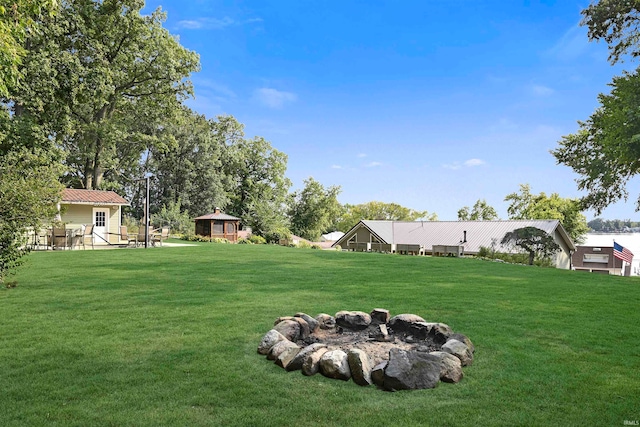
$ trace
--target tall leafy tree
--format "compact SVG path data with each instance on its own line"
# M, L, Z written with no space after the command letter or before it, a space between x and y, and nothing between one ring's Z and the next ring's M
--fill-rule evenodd
M178 108L182 100L191 93L190 73L198 69L198 55L184 48L162 25L165 16L159 9L145 17L139 12L144 5L144 0L64 0L60 11L43 26L43 31L29 39L29 52L24 61L24 82L13 98L17 114L28 113L57 123L51 127L58 141L68 154L66 160L70 173L67 180L70 184L90 189L103 187L103 179L110 174L112 181L140 160L142 154L154 140L158 131Z
M529 265L533 265L535 258L549 258L560 249L559 245L554 241L553 237L548 234L544 231L535 227L523 227L506 233L501 242L502 245L513 245L523 250L529 254Z
M20 76L20 71L19 67L26 52L24 42L29 32L36 32L40 30L38 20L44 15L51 15L57 8L58 0L9 0L0 4L0 97L8 95L10 89L16 85Z
M28 229L37 230L47 221L52 220L57 213L57 203L60 199L62 187L58 179L63 170L46 134L26 117L11 117L6 109L1 109L0 114L0 285L4 282L7 275L22 262L22 257L27 253L26 236Z
M343 214L337 225L337 229L344 232L349 230L361 220L385 220L408 221L414 221L420 219L431 221L437 220L437 214L434 213L430 214L426 211L417 211L407 207L394 203L387 203L375 201L371 201L363 204L355 205L345 204Z
M304 181L305 185L303 189L292 194L290 202L289 215L291 227L291 231L295 234L312 241L318 241L322 233L330 231L334 221L340 210L340 205L337 199L340 190L340 186L331 186L326 188L312 177Z
M235 119L221 120L220 126L224 129L220 136L225 142L223 154L223 167L226 177L226 185L229 202L226 208L227 212L242 218L245 225L251 227L254 233L267 237L287 234L286 202L291 182L285 175L287 164L287 155L273 148L270 143L261 137L255 137L251 139L243 139L242 127L234 123Z
M573 241L578 244L583 242L589 229L587 223L586 218L582 213L580 201L576 199L566 198L561 197L556 193L552 193L549 197L543 192L536 194L532 194L529 184L520 184L520 192L515 192L510 194L505 197L505 201L511 202L507 210L510 219L555 219L559 220Z
M159 137L164 143L154 145L149 152L148 172L154 173L151 200L152 212L158 212L162 206L176 205L196 216L202 215L214 211L215 207L223 207L227 205L227 195L224 187L225 179L222 168L221 155L223 148L219 143L218 122L210 120L183 107L175 119L159 132Z
M487 203L483 198L482 200L478 199L471 210L466 206L458 210L458 220L478 220L489 221L498 219L498 215L495 209Z

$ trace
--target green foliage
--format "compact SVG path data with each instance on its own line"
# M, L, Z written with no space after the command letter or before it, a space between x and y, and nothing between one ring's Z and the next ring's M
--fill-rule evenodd
M302 249L311 249L312 246L311 243L310 243L305 240L301 240L297 243L296 247Z
M498 216L496 210L491 206L487 204L486 200L482 199L483 200L478 199L471 210L466 206L462 208L458 211L458 220L464 221L469 220L476 221L474 220L486 221L497 220Z
M151 216L151 221L154 228L169 227L172 233L187 234L194 230L194 223L187 211L182 211L180 199L176 202L169 202L168 206L163 206L159 212Z
M341 210L337 197L340 192L340 186L331 186L325 190L323 185L311 177L304 181L305 185L302 190L291 195L289 206L289 215L291 227L291 231L295 234L312 241L318 241L322 233L332 231L331 227Z
M521 253L511 253L497 252L494 248L481 247L476 256L477 257L483 259L497 260L512 264L528 264L530 261L529 254ZM550 268L555 268L551 259L547 257L547 258L536 257L533 262L533 265Z
M628 232L637 231L633 229L637 229L640 228L640 222L636 221L631 221L630 219L622 220L617 219L611 220L607 220L600 218L596 218L588 222L588 225L592 231L601 232Z
M556 192L548 196L543 192L539 194L532 194L528 184L520 184L520 193L511 193L505 197L505 201L511 202L507 210L510 219L522 219L559 220L575 244L579 244L585 241L585 236L589 229L587 225L586 217L582 213L582 206L579 200L568 198L561 198Z
M621 61L621 55L630 54L632 58L640 57L640 2L636 0L601 0L591 4L581 12L583 16L582 25L588 27L588 34L589 40L604 40L608 45L610 53L609 60L612 64Z
M22 263L22 258L27 252L25 237L28 229L39 229L44 222L53 220L58 211L56 206L63 188L58 181L62 169L51 152L45 148L47 143L45 139L37 140L35 131L31 133L21 133L26 130L20 125L21 119L14 119L7 125L10 133L5 136L0 134L0 285L9 273Z
M428 221L433 221L437 220L437 213L430 214L426 211L417 211L400 205L395 203L388 203L372 201L363 204L355 205L345 204L343 213L336 225L336 229L341 231L346 232L362 220L385 220L408 221L414 221L420 219Z
M59 4L58 0L11 0L0 4L0 98L8 95L9 91L18 84L20 73L19 67L26 52L23 46L28 33L35 33L40 31L38 20L44 15L52 15Z
M241 238L239 238L236 243L239 244L249 244L249 245L253 244L249 239Z
M264 237L257 235L253 235L253 234L249 236L247 240L253 244L266 244L266 240Z
M560 248L551 235L547 234L546 232L535 227L523 227L506 233L501 242L502 245L512 245L525 251L529 256L528 265L533 265L535 258L548 259L557 252Z
M311 249L316 249L316 250L320 249L321 251L322 247L316 244L312 244L311 247Z

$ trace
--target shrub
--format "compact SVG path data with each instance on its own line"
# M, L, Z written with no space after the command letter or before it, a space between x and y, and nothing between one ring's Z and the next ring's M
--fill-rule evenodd
M335 250L339 251L343 250L342 249L340 245L335 245L334 248Z
M251 243L256 244L266 244L266 240L264 237L257 235L253 235L253 234L248 237L248 241Z
M311 248L311 244L306 241L302 240L300 240L297 246L298 248L307 249Z
M322 247L320 245L314 244L312 246L311 244L311 249L322 249Z
M248 239L240 238L237 240L237 244L254 244Z

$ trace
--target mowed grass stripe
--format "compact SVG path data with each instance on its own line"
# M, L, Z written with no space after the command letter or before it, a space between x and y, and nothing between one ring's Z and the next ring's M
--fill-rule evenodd
M17 276L18 288L0 291L0 310L3 320L0 347L3 367L0 371L0 425L254 425L258 426L329 425L621 425L623 421L640 419L639 280L462 259L432 258L292 249L274 246L201 244L196 246L142 250L80 251L33 253ZM257 345L276 317L302 311L312 315L344 309L369 311L378 306L395 313L417 313L429 320L447 323L455 330L466 334L476 343L476 359L460 384L441 384L434 390L387 393L317 376L309 378L295 372L289 374L255 353Z

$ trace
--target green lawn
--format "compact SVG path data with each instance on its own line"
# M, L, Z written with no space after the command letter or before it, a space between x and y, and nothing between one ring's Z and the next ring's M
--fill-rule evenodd
M640 419L640 280L464 259L432 258L293 249L273 246L202 244L193 247L33 253L17 275L18 287L0 290L0 426L80 426L251 425L260 426L561 425L617 425ZM298 312L332 314L343 309L369 311L375 307L388 308L392 314L415 313L430 321L440 321L469 336L476 346L475 361L459 384L440 383L437 389L391 393L326 378L285 371L256 353L257 345L277 317Z

